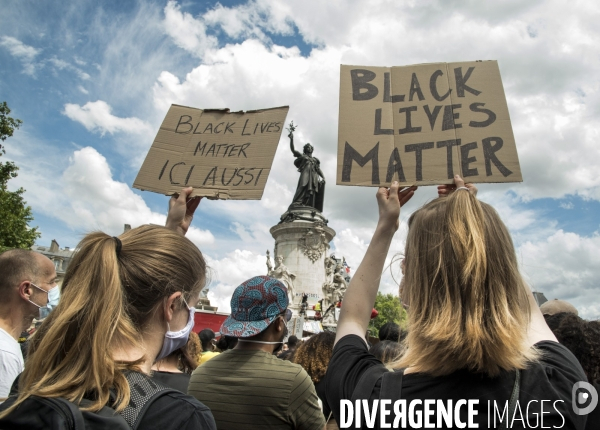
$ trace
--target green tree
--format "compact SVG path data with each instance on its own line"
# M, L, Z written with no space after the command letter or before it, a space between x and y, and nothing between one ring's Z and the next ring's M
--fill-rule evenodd
M28 225L33 219L32 211L31 207L27 205L23 197L25 191L22 187L15 191L8 191L8 181L16 177L19 168L11 161L4 163L0 163L0 252L8 249L17 248L30 248L41 235L38 231L37 227L31 229ZM19 128L22 123L20 119L14 119L9 116L10 110L5 101L0 104L0 140L3 142L9 137L13 135L14 130ZM4 145L0 145L0 156L6 153Z
M383 294L378 291L374 307L378 312L378 316L372 320L368 326L372 336L378 336L380 328L387 322L394 322L405 328L407 315L405 310L401 305L399 297L392 294Z

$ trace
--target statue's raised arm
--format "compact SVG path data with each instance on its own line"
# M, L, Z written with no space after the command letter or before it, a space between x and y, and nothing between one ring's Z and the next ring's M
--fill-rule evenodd
M290 148L292 152L295 157L301 157L302 155L301 153L295 150L293 139L293 132L295 131L296 127L296 125L295 127L292 120L288 128L289 132L288 136L290 140Z

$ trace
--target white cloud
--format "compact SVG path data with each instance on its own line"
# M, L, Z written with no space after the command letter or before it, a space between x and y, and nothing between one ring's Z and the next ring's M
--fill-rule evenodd
M210 291L208 296L211 301L211 305L218 306L220 312L230 312L230 302L231 296L235 288L247 279L260 275L265 275L267 271L266 264L266 256L246 250L237 249L229 253L222 259L213 259L206 255L207 262L211 269L212 275L211 283L209 287Z
M25 44L13 37L7 36L3 36L0 40L0 45L8 49L11 55L20 59L24 68L23 73L34 77L36 67L33 61L37 55L41 52L41 50Z
M68 70L73 72L82 80L88 80L91 78L90 75L80 69L65 61L57 58L53 57L47 61L59 70Z
M152 132L150 125L138 118L133 117L127 118L122 118L112 115L110 106L102 100L94 102L89 102L82 106L75 104L65 104L63 114L75 121L80 123L89 131L99 132L102 136L106 133L114 134L120 132L135 134L151 134Z
M594 319L600 318L600 304L598 300L600 289L598 282L600 278L600 267L597 263L600 252L600 236L598 232L590 237L583 237L576 234L558 230L548 237L525 243L519 247L518 251L521 261L521 268L529 284L537 291L543 292L547 299L551 300L556 298L568 301L576 307L583 318Z
M164 12L165 14L164 27L166 34L172 37L175 44L181 48L186 50L201 58L205 50L216 47L217 43L217 39L213 36L206 36L206 27L204 23L193 18L189 13L182 12L180 7L175 1L169 1L165 7Z

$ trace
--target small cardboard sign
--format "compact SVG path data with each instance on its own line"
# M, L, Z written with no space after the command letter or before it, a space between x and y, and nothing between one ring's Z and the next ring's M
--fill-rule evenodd
M132 187L168 195L180 192L183 187L190 186L194 188L192 196L203 196L215 199L259 200L262 196L289 108L288 106L275 108L242 112L229 112L229 109L218 109L204 110L172 104L134 182Z
M400 67L387 67L341 66L337 177L337 185L386 186L396 179L402 185L427 185L452 183L455 174L459 174L468 182L521 182L522 178L507 105L497 62L493 61L425 64Z

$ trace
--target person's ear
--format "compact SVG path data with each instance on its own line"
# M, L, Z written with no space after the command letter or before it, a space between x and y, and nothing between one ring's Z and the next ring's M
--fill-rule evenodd
M174 313L178 310L180 305L179 303L182 293L178 291L170 295L166 300L163 306L164 318L167 323L170 323L173 317Z
M29 281L22 281L19 285L18 289L20 297L26 299L24 300L29 300L33 293L33 287L31 282Z

